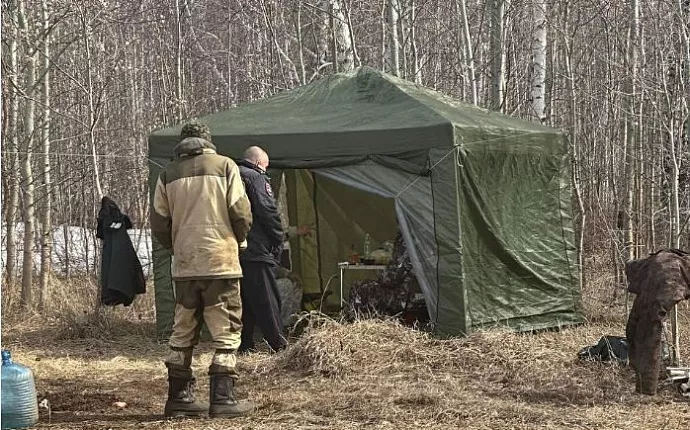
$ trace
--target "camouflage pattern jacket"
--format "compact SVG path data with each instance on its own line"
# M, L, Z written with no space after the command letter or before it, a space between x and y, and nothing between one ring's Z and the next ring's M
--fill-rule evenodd
M245 240L252 224L251 208L242 183L237 165L229 158L217 154L215 146L208 140L197 137L187 137L175 147L176 159L160 173L155 190L151 220L152 233L163 246L172 250L174 257L172 275L174 280L203 279L221 279L240 278L242 273L239 261L239 244Z
M646 259L628 261L625 268L629 291L637 295L635 299L627 321L626 336L629 343L629 359L636 373L636 392L653 395L657 392L657 382L660 372L663 323L674 306L682 300L690 299L690 253L676 249L666 249L649 255Z

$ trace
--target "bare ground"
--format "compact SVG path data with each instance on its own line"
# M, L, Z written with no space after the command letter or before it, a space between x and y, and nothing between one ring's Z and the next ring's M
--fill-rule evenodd
M164 365L166 347L155 342L152 322L127 320L115 313L107 317L107 324L73 322L68 327L36 317L3 329L3 348L11 349L15 360L33 369L40 397L48 398L52 409L50 416L43 409L38 429L67 429L138 428L149 429L218 429L230 427L252 429L380 428L557 429L681 429L690 426L690 401L669 387L663 387L656 397L633 394L634 380L631 368L608 364L580 362L576 353L584 346L595 344L602 335L623 335L625 322L621 310L612 309L618 318L601 309L586 325L535 334L516 334L498 330L475 334L468 338L443 341L389 322L362 321L348 326L329 321L316 325L279 355L257 353L240 359L242 378L237 390L242 397L251 397L259 406L251 417L231 420L164 420L161 415L167 390ZM202 399L207 397L208 385L204 370L210 359L210 350L204 346L195 364ZM685 305L680 318L685 335L683 357L690 356L687 332L690 328L690 313ZM115 402L126 402L126 407L115 406Z

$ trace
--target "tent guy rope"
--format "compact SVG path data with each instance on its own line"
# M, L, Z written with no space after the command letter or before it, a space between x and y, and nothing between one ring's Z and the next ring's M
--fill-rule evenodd
M94 157L94 154L73 153L63 152L41 152L13 151L3 151L1 152L3 155L10 154L20 154L24 155L28 154L33 155L50 155L72 157L77 157L90 158ZM95 157L102 158L125 159L144 159L155 165L159 167L166 167L148 157L141 155L127 155L105 154L95 154Z

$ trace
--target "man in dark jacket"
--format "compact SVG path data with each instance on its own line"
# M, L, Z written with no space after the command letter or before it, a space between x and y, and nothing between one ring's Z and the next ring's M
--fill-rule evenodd
M269 178L266 172L269 164L268 155L261 148L254 146L245 150L244 159L237 162L251 207L253 223L247 239L247 249L240 254L243 276L241 292L243 308L243 325L240 351L247 351L254 348L253 334L255 325L260 328L270 347L275 351L282 350L288 343L283 335L280 308L280 298L276 278L276 271L283 243L287 236L284 232ZM300 228L297 234L308 234L307 230Z

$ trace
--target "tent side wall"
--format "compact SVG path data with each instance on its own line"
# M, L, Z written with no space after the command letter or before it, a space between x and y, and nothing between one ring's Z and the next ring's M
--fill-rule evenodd
M152 234L152 248L156 318L156 329L158 340L166 340L171 336L174 317L175 301L171 272L171 255L169 251L162 247ZM159 173L163 169L159 166L164 166L170 161L162 158L151 158L149 165L149 175L150 207L153 211L153 198Z
M458 147L451 149L433 149L429 151L429 157L432 167L431 182L433 206L429 210L433 211L434 229L434 234L438 256L436 269L437 285L436 303L430 305L437 307L429 313L435 314L434 331L442 335L456 335L468 333L469 322L466 310L467 296L465 287L463 253L461 240L460 203L458 191L459 187L459 178L457 169L458 157Z
M579 284L575 263L575 251L570 204L569 165L563 135L528 135L485 144L464 146L460 152L458 170L460 177L461 214L463 257L467 303L466 308L471 330L498 325L521 331L555 327L582 322Z

